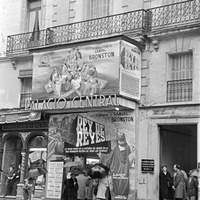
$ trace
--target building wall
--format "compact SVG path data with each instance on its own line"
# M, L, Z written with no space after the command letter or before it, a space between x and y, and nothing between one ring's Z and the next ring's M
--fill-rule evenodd
M199 102L200 98L199 89L199 67L198 68L200 48L197 44L200 39L198 35L194 33L195 34L183 34L185 35L180 34L169 36L161 37L157 39L159 48L156 52L152 45L150 51L149 65L149 69L148 88L149 92L148 93L148 104L152 105L157 104L166 103L167 93L167 80L169 80L169 67L168 54L173 53L183 52L191 50L193 51L193 102Z
M20 90L20 80L16 77L18 77L18 70L14 70L13 67L12 63L8 60L7 60L0 62L0 72L1 76L0 83L0 109L7 108L17 108L18 106Z

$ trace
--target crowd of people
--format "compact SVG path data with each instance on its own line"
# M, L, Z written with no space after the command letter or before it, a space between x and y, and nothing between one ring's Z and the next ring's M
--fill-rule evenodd
M80 168L77 170L71 170L67 175L63 183L64 184L62 196L62 200L86 200L84 199L91 200L111 200L111 197L110 192L112 188L112 184L108 175L108 174L100 178L95 178L90 176L88 172L89 172L89 168Z
M159 175L160 184L159 182L160 188L160 200L186 200L197 200L198 198L198 172L195 170L190 170L188 174L182 169L181 168L179 164L175 164L173 167L174 173L175 174L171 175L167 168L166 164L162 166L160 176Z

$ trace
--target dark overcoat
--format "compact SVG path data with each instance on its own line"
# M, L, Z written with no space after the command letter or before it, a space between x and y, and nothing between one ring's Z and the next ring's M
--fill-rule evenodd
M170 199L172 195L172 179L171 175L167 170L167 173L165 174L162 172L161 172L159 177L160 189L160 199Z

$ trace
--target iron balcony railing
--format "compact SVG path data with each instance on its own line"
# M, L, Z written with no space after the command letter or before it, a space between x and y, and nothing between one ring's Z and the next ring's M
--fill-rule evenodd
M127 34L131 33L136 34L141 34L147 32L148 26L148 12L144 10L136 10L138 11L129 12L121 14L99 18L75 23L69 24L48 28L44 30L41 30L37 32L32 32L14 35L8 36L7 43L7 54L14 53L19 53L28 50L32 48L44 47L50 45L70 43L78 41L82 41L92 39L104 38L109 36L113 36L121 34Z
M177 102L192 101L192 79L185 79L183 80L179 80L167 81L167 102Z
M30 100L32 99L32 93L24 93L26 94L21 94L20 103L20 107L23 108L25 107L25 103Z
M156 31L163 32L167 30L173 29L180 29L184 28L191 27L199 26L200 14L200 0L188 0L188 1L177 3L172 4L164 6L158 7L153 8L148 10L149 12L149 20L150 20L149 24L151 24L151 32Z

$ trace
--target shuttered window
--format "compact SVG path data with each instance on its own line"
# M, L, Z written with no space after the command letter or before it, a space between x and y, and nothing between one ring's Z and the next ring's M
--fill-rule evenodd
M192 92L193 82L192 78L193 70L193 56L191 50L190 52L186 52L175 54L173 54L169 55L169 69L170 73L169 75L169 79L167 82L167 102L177 102L188 101L192 101Z
M173 80L190 79L192 78L192 52L185 52L187 53L173 54L168 57L170 58L171 78L169 79Z
M109 13L110 7L110 0L90 0L89 3L90 17L91 19L95 18L104 17L102 16L107 16L111 13Z

